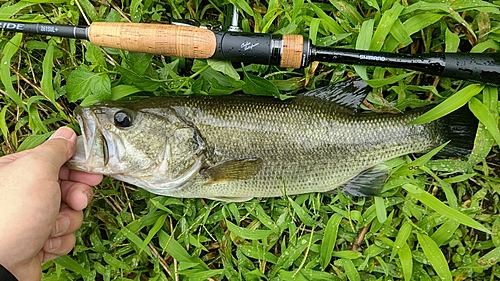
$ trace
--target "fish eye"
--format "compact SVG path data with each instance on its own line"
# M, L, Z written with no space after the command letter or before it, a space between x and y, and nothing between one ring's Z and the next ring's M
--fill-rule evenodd
M132 118L131 114L125 111L119 111L115 113L114 117L114 121L115 125L122 128L126 128L131 126L132 124Z

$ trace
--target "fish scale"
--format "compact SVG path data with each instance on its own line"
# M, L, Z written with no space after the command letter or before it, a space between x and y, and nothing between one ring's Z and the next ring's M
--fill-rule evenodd
M143 161L144 166L133 166L115 173L111 166L104 173L139 186L158 194L186 198L209 198L227 201L242 201L254 197L270 197L313 192L327 192L343 186L355 183L360 174L366 173L368 179L386 176L375 169L377 165L389 159L410 153L426 152L453 138L449 133L447 120L441 119L427 124L407 125L426 110L417 110L402 114L354 113L345 107L334 102L312 96L300 96L282 101L268 97L234 95L218 97L186 96L153 98L138 102L106 103L87 109L82 119L100 119L97 131L103 130L103 124L113 122L113 116L117 111L124 110L133 113L136 124L129 128L113 128L113 136L120 137L125 147L129 146L131 151L139 151L146 146L152 151L135 155L128 155L121 160L121 165L128 163L139 163L129 160L135 157L151 157ZM163 186L162 181L186 177L179 186ZM369 196L372 192L369 186L357 189L359 193ZM93 116L94 111L107 112L106 116ZM381 186L374 187L373 191L381 191ZM193 141L193 148L185 144ZM169 152L157 150L158 146ZM85 170L84 164L77 169ZM166 155L171 157L165 162ZM105 143L114 142L108 139Z

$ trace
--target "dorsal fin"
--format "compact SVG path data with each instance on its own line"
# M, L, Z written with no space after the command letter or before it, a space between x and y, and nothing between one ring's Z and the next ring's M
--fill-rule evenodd
M304 96L320 98L321 99L336 103L348 109L354 113L356 113L361 104L371 90L371 87L367 83L360 79L356 79L354 80L346 80L335 84L312 90L303 94Z

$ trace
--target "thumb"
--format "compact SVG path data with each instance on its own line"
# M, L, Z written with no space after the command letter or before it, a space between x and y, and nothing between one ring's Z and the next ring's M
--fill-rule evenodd
M61 127L44 143L37 147L30 152L39 159L43 160L43 161L52 163L55 166L60 168L67 160L71 158L74 153L76 145L76 133L71 129L67 127Z

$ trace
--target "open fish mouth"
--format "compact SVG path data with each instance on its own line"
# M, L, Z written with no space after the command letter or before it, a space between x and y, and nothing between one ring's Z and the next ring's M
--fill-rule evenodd
M82 135L78 136L76 149L74 155L68 162L69 166L76 169L92 172L98 172L94 169L98 169L104 167L109 162L108 143L103 135L100 131L100 125L92 112L86 108L76 107L75 112L76 118L81 130Z

